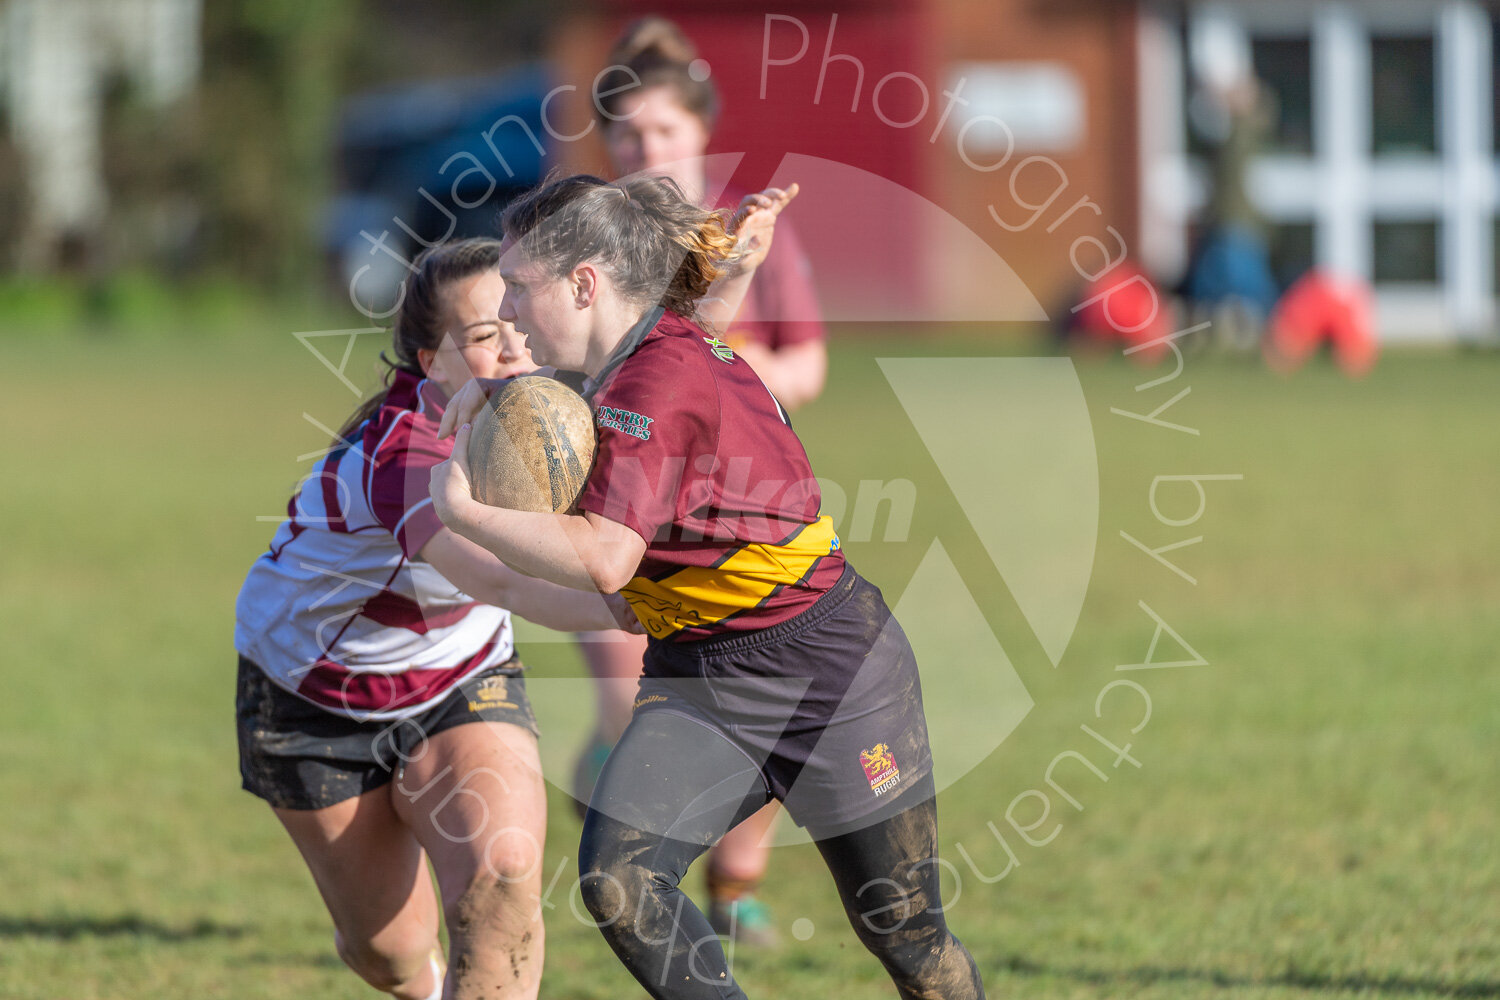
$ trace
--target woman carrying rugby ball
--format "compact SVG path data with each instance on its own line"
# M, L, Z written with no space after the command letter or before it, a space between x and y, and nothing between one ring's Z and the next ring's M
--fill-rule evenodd
M523 573L580 590L625 595L650 638L633 718L595 785L580 845L581 894L612 948L652 997L739 997L717 935L679 888L688 866L733 826L775 798L814 836L857 934L888 970L901 996L963 1000L984 995L974 961L945 925L938 885L936 813L919 679L909 644L878 592L845 562L802 446L761 378L720 339L688 317L723 270L751 271L769 246L770 226L792 192L765 192L742 210L765 237L754 246L727 233L724 215L690 205L670 180L643 176L614 183L581 176L554 181L512 203L504 215L502 318L514 323L539 362L586 373L586 393L600 415L596 461L574 514L539 514L486 507L473 501L464 457L468 427L493 385L472 382L445 412L443 432L460 424L453 458L431 470L433 504L446 525Z

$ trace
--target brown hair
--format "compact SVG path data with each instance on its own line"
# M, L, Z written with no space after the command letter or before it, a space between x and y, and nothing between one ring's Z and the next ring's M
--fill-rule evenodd
M379 359L388 366L384 381L387 386L365 401L345 420L338 433L339 441L348 440L366 420L374 416L385 402L391 377L398 370L422 378L424 374L418 355L420 350L436 350L447 331L439 328L445 289L450 284L498 266L501 242L494 238L480 237L439 244L425 250L412 262L410 272L402 285L392 331L391 358L383 350Z
M697 57L697 49L675 23L661 16L649 16L633 22L616 42L609 56L609 62L595 88L597 94L596 113L604 126L623 117L620 108L627 94L662 85L672 90L684 108L698 117L710 132L714 128L720 108L717 90L706 76L699 80L689 67Z
M591 262L605 270L628 301L661 306L688 317L714 280L741 257L734 236L727 231L728 212L704 210L686 200L673 180L653 175L638 175L610 183L585 174L552 180L513 201L503 214L500 226L508 239L516 239L528 257L545 265L553 277L563 277L583 262Z

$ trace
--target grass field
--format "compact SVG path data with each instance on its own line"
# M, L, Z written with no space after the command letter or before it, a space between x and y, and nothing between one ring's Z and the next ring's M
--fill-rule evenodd
M1349 383L1321 365L1282 380L1247 362L1191 356L1176 383L1135 393L1148 374L1124 362L1079 363L1101 474L1098 549L1087 602L1067 653L1053 669L985 564L975 535L878 372L875 357L992 352L972 335L930 343L888 337L838 346L827 395L796 421L820 474L842 482L909 477L917 488L911 531L904 541L849 541L850 557L896 601L938 535L996 629L1036 705L1007 740L940 797L951 923L981 963L991 997L1497 997L1500 984L1500 357L1393 354L1365 382ZM326 439L302 414L334 427L355 398L287 332L252 337L7 340L3 401L6 529L0 611L8 640L0 712L0 996L20 1000L373 996L334 956L326 915L294 850L263 804L238 789L232 721L232 603L245 569L264 546L301 465ZM752 997L888 997L892 992L847 928L813 849L778 847L765 894L784 924L803 917L812 935L773 954L738 954L735 970ZM552 898L544 998L616 998L640 995L598 938L567 907L578 824L554 788L547 872L563 871ZM1147 503L1154 475L1240 473L1244 481L1208 484L1206 513L1190 527L1159 524ZM1154 629L1142 600L1209 662L1203 666L1117 673L1143 658ZM580 673L572 648L533 631L524 651L540 688ZM548 760L562 768L585 721L541 697ZM993 668L958 633L923 669L961 682ZM1005 814L1028 788L1049 793L1051 815L1024 842ZM1194 437L1110 413L1156 407L1185 385L1193 390L1163 417L1200 429ZM1193 586L1120 538L1122 529L1154 547L1200 535L1203 541L1165 554L1198 579ZM1095 718L1095 696L1119 676L1150 691L1150 724L1126 737L1141 704L1116 688ZM1110 781L1064 759L1056 775L1081 810L1044 783L1048 764L1069 748L1085 755ZM1079 729L1083 722L1130 749L1140 768L1121 763ZM356 382L371 384L368 344L354 353ZM1023 828L1038 815L1035 795L1011 810ZM1169 635L1155 658L1184 658Z

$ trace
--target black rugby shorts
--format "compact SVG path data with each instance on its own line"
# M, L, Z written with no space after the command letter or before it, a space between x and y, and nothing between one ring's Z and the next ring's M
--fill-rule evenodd
M503 722L518 725L536 734L538 728L525 688L520 660L516 656L461 683L434 707L405 719L362 722L324 710L276 685L254 662L239 656L236 709L242 787L278 808L305 810L325 808L390 783L403 762L421 754L420 745L427 737L472 722Z
M916 662L905 634L887 607L878 589L848 566L839 582L810 608L785 622L751 633L687 642L650 641L635 711L673 711L724 734L759 768L771 794L783 802L794 821L816 833L828 834L862 825L919 789L930 797L932 761Z

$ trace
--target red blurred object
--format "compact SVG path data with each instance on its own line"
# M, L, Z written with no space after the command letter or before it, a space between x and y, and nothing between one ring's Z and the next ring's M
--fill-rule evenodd
M1297 369L1325 343L1329 345L1340 368L1350 376L1359 377L1371 370L1379 353L1375 334L1373 294L1367 283L1357 279L1342 278L1322 269L1313 269L1292 285L1279 301L1272 314L1265 343L1267 363L1276 370L1287 372Z
M1104 347L1121 347L1136 360L1154 364L1169 350L1165 339L1172 331L1171 319L1155 286L1142 270L1132 263L1122 263L1084 288L1070 324L1070 332L1078 342Z

